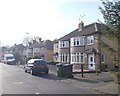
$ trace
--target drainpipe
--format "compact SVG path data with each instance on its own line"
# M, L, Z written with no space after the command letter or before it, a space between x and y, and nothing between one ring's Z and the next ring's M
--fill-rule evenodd
M71 64L71 53L70 48L71 50L70 38L69 41L69 64Z

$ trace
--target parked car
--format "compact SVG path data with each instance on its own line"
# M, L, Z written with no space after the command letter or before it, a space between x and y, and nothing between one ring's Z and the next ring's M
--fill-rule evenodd
M32 74L33 75L39 74L43 73L48 74L49 69L46 61L42 59L30 59L27 63L27 65L25 67L25 72L28 72Z

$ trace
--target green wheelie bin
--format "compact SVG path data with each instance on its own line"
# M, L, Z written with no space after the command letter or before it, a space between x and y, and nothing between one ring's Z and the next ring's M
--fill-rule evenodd
M59 77L63 77L64 75L63 68L63 64L59 63L60 64L56 64L57 68L57 76Z

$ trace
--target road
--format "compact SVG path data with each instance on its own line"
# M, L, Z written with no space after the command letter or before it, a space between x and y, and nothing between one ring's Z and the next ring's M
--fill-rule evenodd
M2 94L2 67L0 62L0 94Z
M24 69L21 68L13 65L8 65L0 63L0 66L3 66L1 67L0 68L0 77L1 75L0 80L2 77L2 79L1 83L2 82L1 86L2 85L0 89L2 92L2 94L97 94L93 91L88 89L82 88L78 88L69 84L62 82L61 81L52 79L52 76L50 79L50 77L48 78L49 75L45 76L33 76L30 74L24 72ZM2 72L1 70L2 68Z

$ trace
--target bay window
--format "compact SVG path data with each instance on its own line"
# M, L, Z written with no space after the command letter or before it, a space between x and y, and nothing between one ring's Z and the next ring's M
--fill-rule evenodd
M81 53L77 52L79 53L72 53L71 56L71 63L84 63L84 55L85 54Z

